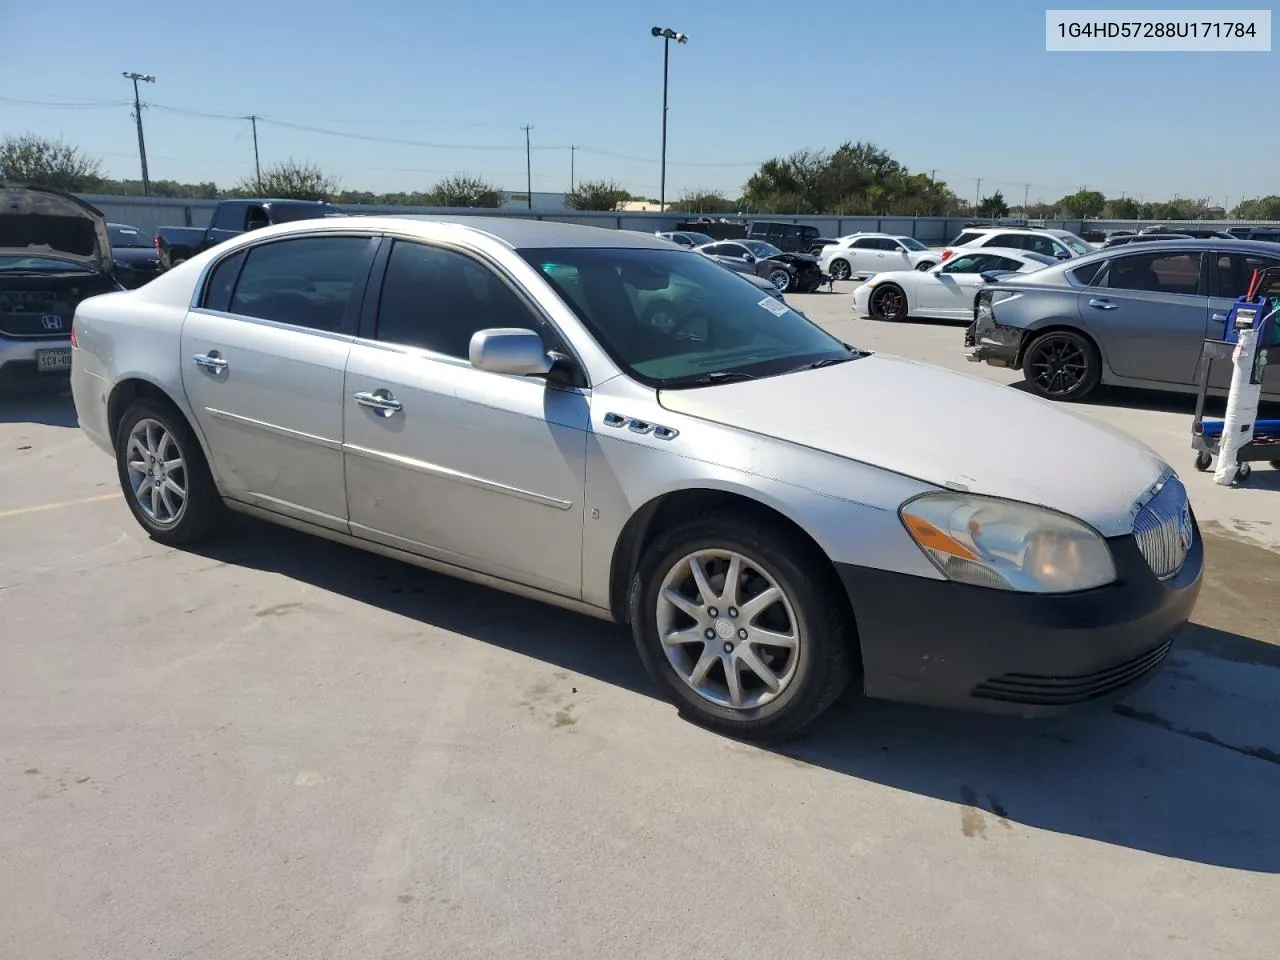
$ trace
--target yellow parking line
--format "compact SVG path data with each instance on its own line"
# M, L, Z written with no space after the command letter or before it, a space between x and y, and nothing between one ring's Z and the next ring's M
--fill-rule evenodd
M58 502L0 511L0 519L73 506L105 501L120 498L121 494L117 492L77 500Z

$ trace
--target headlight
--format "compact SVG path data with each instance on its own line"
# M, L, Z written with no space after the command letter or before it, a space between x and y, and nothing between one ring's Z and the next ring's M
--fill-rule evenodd
M1045 508L1001 499L956 492L926 493L905 503L900 510L901 519L915 541L949 580L997 589L1046 594L1087 590L1112 582L1117 578L1113 558L1103 538L1087 524Z

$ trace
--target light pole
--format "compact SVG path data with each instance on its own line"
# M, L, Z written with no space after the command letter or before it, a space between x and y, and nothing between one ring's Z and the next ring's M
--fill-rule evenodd
M134 106L134 111L140 155L142 180L145 196L150 197L150 187L141 114L141 108L138 84L140 82L154 83L156 78L151 75L146 75L135 72L126 72L122 75L132 81L135 95Z
M669 42L674 39L681 44L687 43L688 38L685 34L677 32L670 28L661 28L656 26L651 29L651 36L664 39L663 94L662 133L660 189L660 210L665 212L665 187L668 96Z

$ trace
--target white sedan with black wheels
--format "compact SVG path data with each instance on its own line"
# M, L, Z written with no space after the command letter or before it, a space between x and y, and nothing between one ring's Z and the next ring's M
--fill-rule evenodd
M229 509L630 627L641 661L683 715L732 736L774 742L801 733L849 687L873 697L1022 715L1056 712L1123 692L1159 666L1196 603L1204 557L1184 488L1163 460L1131 439L994 383L853 348L719 265L651 235L518 219L353 217L268 226L221 243L134 291L86 299L75 313L71 385L82 432L115 459L118 483L137 521L155 541L181 548L230 531L222 516ZM1020 442L1007 448L973 442L973 425L997 422ZM901 430L876 415L888 398ZM584 629L578 643L602 642Z
M880 320L895 321L911 318L968 320L972 318L977 290L1000 275L1032 272L1058 262L1055 258L1023 250L1005 249L984 249L965 253L925 271L903 270L877 274L854 290L854 310L856 315Z

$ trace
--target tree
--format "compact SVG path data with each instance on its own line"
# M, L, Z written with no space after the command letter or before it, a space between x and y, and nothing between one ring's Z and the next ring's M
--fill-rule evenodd
M1038 201L1028 205L1023 212L1024 216L1030 219L1051 219L1055 217L1057 212L1055 205Z
M1097 217L1101 215L1106 205L1106 198L1102 192L1083 189L1074 194L1065 196L1057 203L1064 216L1071 218L1084 218Z
M705 188L700 188L692 190L687 190L673 206L674 209L684 212L700 214L719 214L732 213L737 209L737 205L718 190Z
M433 206L483 208L497 208L501 206L503 197L502 191L481 178L460 174L443 179L437 183L426 197L426 205Z
M976 209L976 215L985 218L997 218L1009 216L1009 208L1001 191L997 191L991 195L983 199Z
M53 187L72 192L88 192L96 188L102 181L100 161L57 139L43 138L30 133L5 137L0 143L0 178L5 182Z
M613 180L597 180L580 182L574 191L565 195L565 202L571 209L589 211L615 211L619 205L631 199L631 194Z
M234 188L234 192L243 196L306 200L329 200L338 190L338 183L313 164L296 162L291 158L263 171L260 179L251 176L244 179Z
M1232 211L1232 216L1237 219L1258 220L1280 220L1280 196L1270 195L1265 197L1242 200Z
M1136 220L1140 218L1140 208L1138 203L1131 198L1120 198L1107 201L1106 207L1108 216L1115 219L1130 220Z

